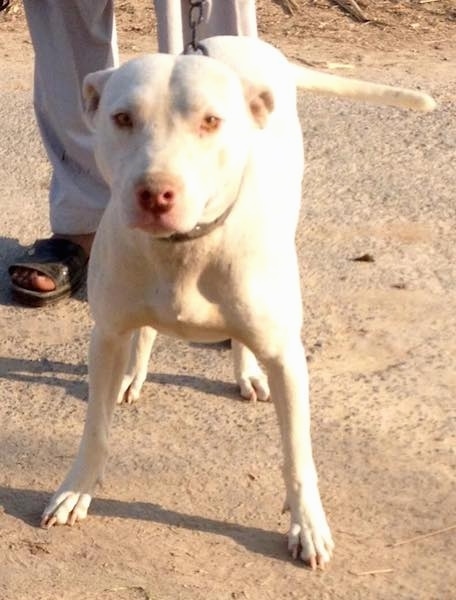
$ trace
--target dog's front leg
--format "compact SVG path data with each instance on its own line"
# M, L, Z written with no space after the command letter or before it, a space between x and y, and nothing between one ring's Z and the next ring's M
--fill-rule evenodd
M285 345L283 351L265 360L271 391L271 396L276 408L281 432L284 456L283 470L287 497L285 507L290 510L290 528L288 536L288 547L293 558L299 558L309 563L312 568L323 567L329 560L334 545L319 494L317 476L312 454L310 431L310 413L308 391L308 378L304 348L299 338Z
M78 454L64 482L52 498L43 514L41 523L43 527L49 528L56 524L72 524L85 518L96 486L102 478L107 456L109 430L113 411L129 355L131 334L108 335L95 327L92 334L89 355L89 400L85 425Z

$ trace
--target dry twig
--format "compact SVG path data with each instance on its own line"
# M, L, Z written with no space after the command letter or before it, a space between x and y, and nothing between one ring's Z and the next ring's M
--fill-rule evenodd
M356 1L357 0L332 0L337 4L344 10L350 14L356 21L363 23L369 22L371 19L368 18L362 10Z
M394 570L390 568L388 569L382 569L363 571L361 572L349 571L349 573L358 576L370 575L385 574L394 572Z
M105 592L109 592L132 591L130 590L141 592L144 596L144 600L152 600L152 598L148 591L142 586L140 585L131 585L129 586L122 586L113 588L109 588L104 590Z
M280 0L280 2L283 7L285 11L292 15L299 10L299 6L297 1L295 0Z
M409 543L417 541L447 532L456 529L456 524L425 534L418 535L413 537L390 544L388 544L388 547L395 547Z

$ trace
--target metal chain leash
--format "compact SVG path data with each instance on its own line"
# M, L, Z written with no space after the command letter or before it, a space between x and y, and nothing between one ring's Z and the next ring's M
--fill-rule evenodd
M207 20L208 4L207 0L189 0L189 24L191 32L191 40L185 49L185 53L199 53L207 56L208 52L204 45L197 41L197 29L200 24Z

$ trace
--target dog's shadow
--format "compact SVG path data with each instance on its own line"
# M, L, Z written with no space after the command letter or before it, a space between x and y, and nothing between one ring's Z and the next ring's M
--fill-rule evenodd
M34 360L23 359L0 356L0 379L24 383L46 385L63 388L69 396L86 402L88 393L87 380L87 364L71 364L48 359ZM230 400L243 401L239 395L239 391L236 383L192 375L177 373L158 373L148 373L147 383L171 386L178 388L188 388L209 395ZM144 389L143 398L148 393Z
M286 544L286 537L281 533L218 520L195 515L191 515L167 509L157 504L142 502L130 502L108 499L94 499L91 505L90 513L93 517L100 516L152 522L173 528L175 530L183 529L228 537L238 544L244 546L248 551L278 560L287 561ZM0 486L0 503L5 513L33 527L38 527L41 512L49 498L48 493L27 489L17 489Z
M83 364L71 364L60 361L49 360L45 358L37 360L0 356L0 379L30 384L48 385L52 387L62 387L69 396L82 400L87 400L87 367Z
M87 378L87 364L72 364L45 358L38 360L23 359L0 356L0 379L30 384L37 384L63 388L69 396L86 401L88 393ZM187 388L213 396L234 400L241 400L237 386L234 382L228 382L217 379L211 379L194 375L153 372L148 374L147 383L171 386L182 388Z

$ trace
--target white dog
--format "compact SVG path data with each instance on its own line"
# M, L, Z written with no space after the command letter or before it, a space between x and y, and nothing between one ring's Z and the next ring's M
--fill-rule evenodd
M303 148L296 106L296 84L315 91L428 110L433 108L433 100L424 94L349 80L290 65L278 50L256 39L220 37L204 41L209 57L194 55L175 56L158 54L132 60L118 69L89 74L84 83L87 116L95 131L95 149L98 165L112 189L112 197L96 236L89 267L89 299L95 320L89 355L89 396L88 414L78 456L64 482L45 510L42 523L45 527L84 520L97 483L102 479L107 453L107 437L116 399L136 400L147 373L149 355L157 331L195 341L212 342L231 337L236 378L244 397L265 400L270 395L276 406L283 444L286 508L290 510L289 549L293 557L322 568L331 556L333 543L320 498L311 447L306 359L301 339L301 296L294 240L300 204L303 169ZM268 377L260 370L256 357L263 363Z

